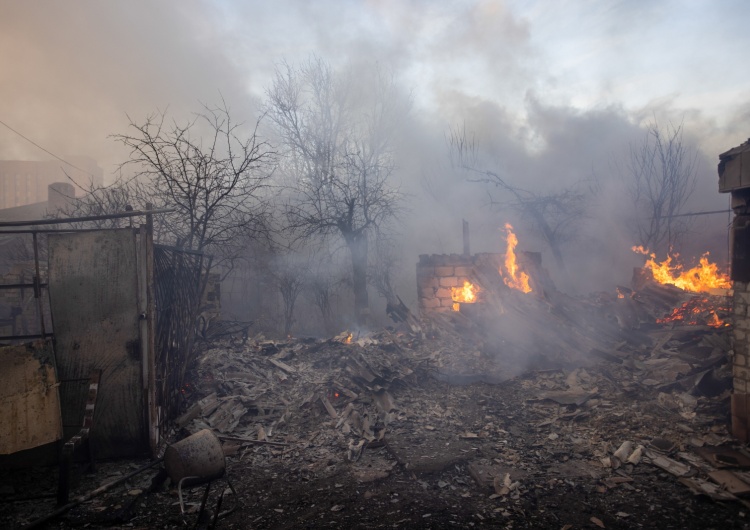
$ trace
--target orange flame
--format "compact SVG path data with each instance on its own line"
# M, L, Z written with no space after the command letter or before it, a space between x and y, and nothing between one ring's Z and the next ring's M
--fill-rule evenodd
M452 299L454 303L452 307L454 311L460 311L460 303L476 303L476 295L479 291L478 287L468 281L464 281L463 287L451 287L451 293Z
M655 320L661 324L678 322L689 325L698 325L703 323L711 327L717 328L729 326L730 323L723 321L716 313L717 310L729 311L728 307L719 307L713 300L706 298L695 297L683 303L680 307L673 309L671 313L663 318Z
M351 333L349 333L344 342L346 344L351 344L353 336L353 334Z
M680 263L672 264L673 256L668 255L665 261L657 263L655 254L640 246L633 246L632 251L649 256L643 269L649 269L658 283L674 285L686 291L697 292L707 292L711 289L731 289L732 285L728 276L718 271L718 266L708 260L709 252L702 255L699 261L699 265L685 271ZM679 257L675 254L674 258Z
M517 237L513 232L513 227L508 223L505 224L506 238L506 250L504 263L507 273L504 277L505 284L514 289L527 293L531 292L532 288L529 284L529 275L519 269L516 257L515 250L518 243Z

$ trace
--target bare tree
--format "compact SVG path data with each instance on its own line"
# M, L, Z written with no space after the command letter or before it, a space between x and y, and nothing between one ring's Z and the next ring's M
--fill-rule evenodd
M302 237L335 235L343 239L350 253L355 311L358 322L365 323L369 305L367 285L368 237L397 215L403 195L390 183L395 167L391 144L395 126L408 109L408 102L401 98L393 79L376 69L370 79L354 81L351 75L339 75L322 59L314 57L297 67L284 63L277 68L275 78L268 92L268 114L284 147L282 169L291 179L286 210L289 227Z
M282 297L284 326L283 332L285 336L289 336L295 321L294 315L296 302L306 284L306 279L309 272L309 265L303 257L291 252L287 254L277 254L269 267L268 273Z
M628 175L629 191L635 207L637 217L634 222L634 231L639 243L644 247L654 251L667 251L678 246L689 228L689 217L677 217L695 189L697 170L697 152L686 145L683 140L683 125L675 126L670 123L664 129L655 121L648 126L646 134L642 141L636 144L631 144L626 165Z
M307 293L310 299L320 312L324 329L327 335L332 335L340 331L337 326L337 316L334 310L334 304L339 294L340 289L344 281L345 272L340 268L335 256L321 250L325 247L321 245L313 257L307 289Z
M239 243L246 237L264 237L267 233L269 211L261 196L270 176L270 166L276 156L267 143L258 137L258 122L246 131L232 120L226 103L218 107L204 107L204 111L185 123L168 122L166 112L160 112L148 116L143 123L129 122L132 133L115 135L115 139L131 149L131 158L122 166L135 167L135 173L141 183L141 193L150 198L150 202L176 208L175 212L164 217L165 239L184 249L209 252L216 256L215 264L230 264L242 252Z
M587 216L587 202L594 189L586 180L581 180L571 185L555 191L533 191L511 184L498 172L480 167L476 144L473 139L467 136L464 128L450 130L447 140L449 145L452 164L470 172L473 176L469 181L489 184L501 190L510 199L498 199L489 192L490 204L494 206L509 206L528 222L532 228L548 246L560 271L566 269L562 250L565 244L575 238L579 225Z
M393 284L393 277L399 265L400 250L394 240L380 233L375 241L375 255L370 267L370 273L371 282L380 296L386 299L388 304L397 304L397 298Z

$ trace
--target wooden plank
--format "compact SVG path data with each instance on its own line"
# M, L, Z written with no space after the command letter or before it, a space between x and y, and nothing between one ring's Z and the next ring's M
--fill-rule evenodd
M744 497L750 495L750 485L745 482L734 473L727 470L718 470L708 473L709 477L718 484L725 490L732 494Z
M284 371L291 374L296 372L296 370L292 367L281 361L272 358L268 358L268 361L275 366Z
M57 348L58 374L61 381L87 379L92 369L102 369L99 404L96 410L95 428L91 436L97 455L103 458L130 456L148 451L148 436L144 403L142 373L142 359L139 334L138 291L135 232L129 228L124 229L49 235L49 292ZM74 435L82 421L81 391L87 391L82 385L68 384L61 387L62 415L67 437Z

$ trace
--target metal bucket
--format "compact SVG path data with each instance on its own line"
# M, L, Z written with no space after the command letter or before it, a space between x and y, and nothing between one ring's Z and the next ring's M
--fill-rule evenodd
M164 459L166 471L173 482L177 483L184 479L186 485L214 480L223 476L225 472L225 459L221 443L215 434L210 429L204 429L168 447L165 452Z

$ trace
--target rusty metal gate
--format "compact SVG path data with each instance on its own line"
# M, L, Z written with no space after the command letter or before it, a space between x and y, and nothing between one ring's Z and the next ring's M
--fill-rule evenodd
M191 363L197 319L200 309L200 299L204 289L207 276L204 271L210 269L211 258L201 253L160 245L154 245L154 277L156 308L155 362L157 374L156 399L160 406L158 414L160 418L174 418L179 409L186 371ZM160 427L162 437L167 423L161 420Z

